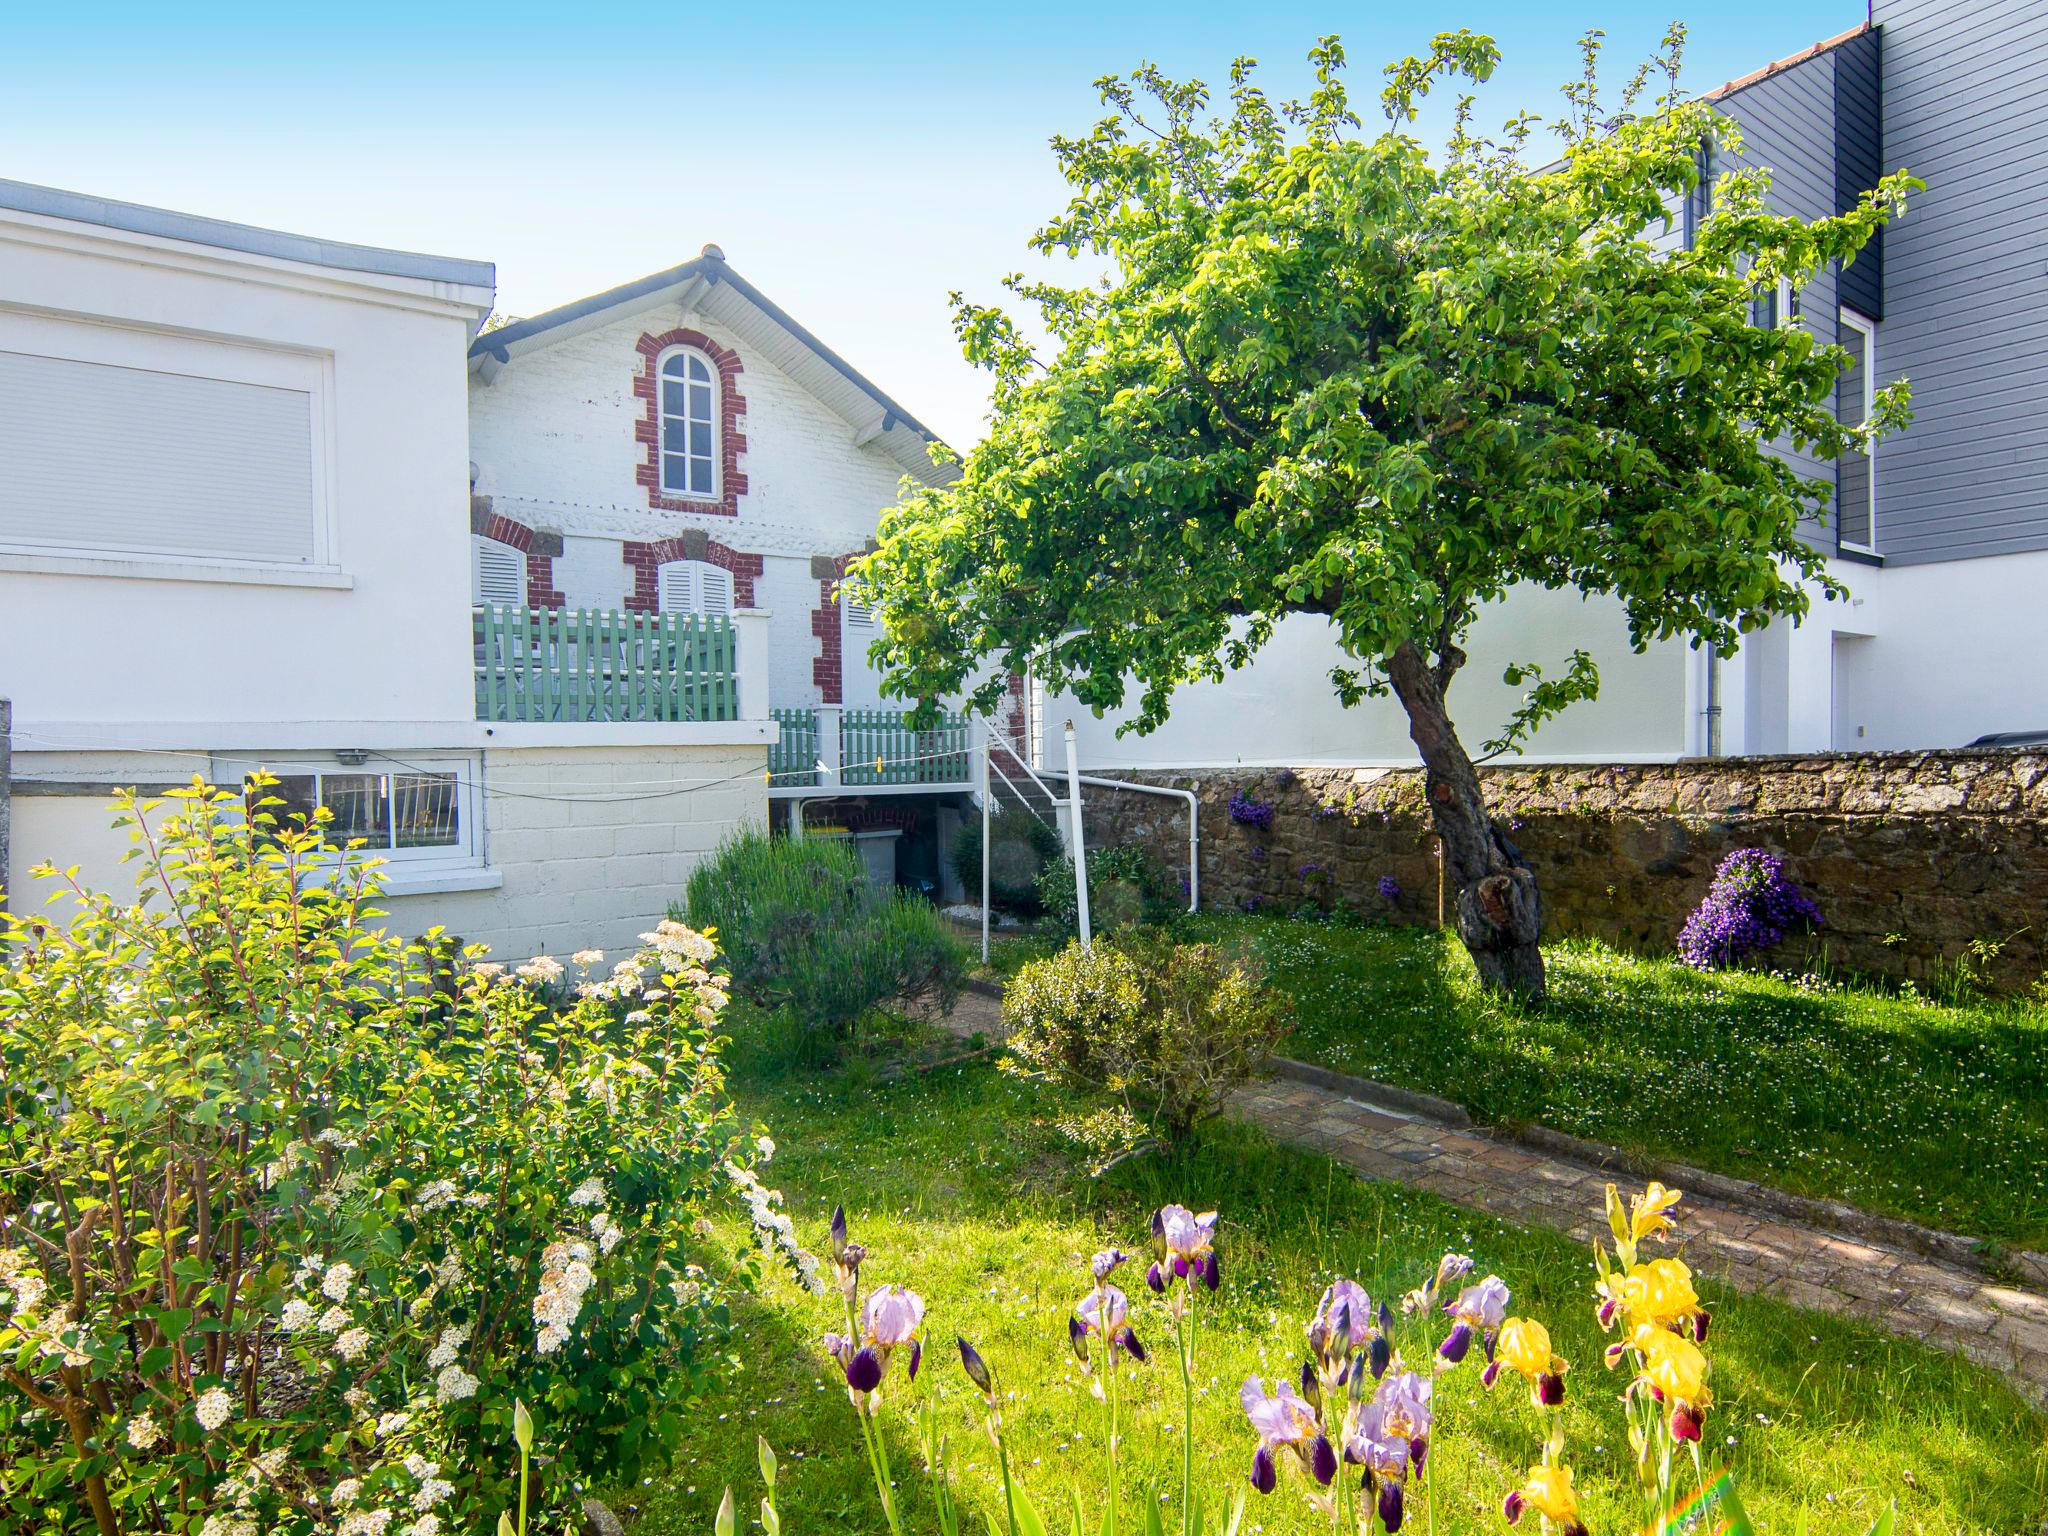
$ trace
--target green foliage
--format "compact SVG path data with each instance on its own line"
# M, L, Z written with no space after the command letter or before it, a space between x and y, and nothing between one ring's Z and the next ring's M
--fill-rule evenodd
M1091 923L1095 931L1106 932L1165 921L1177 911L1167 873L1145 848L1132 843L1087 850ZM1074 933L1078 927L1078 904L1073 861L1064 856L1046 866L1037 882L1045 919L1061 932Z
M1289 1031L1290 1008L1283 996L1266 986L1263 966L1253 957L1208 944L1180 944L1161 934L1133 934L1084 949L1077 941L1052 957L1023 966L1007 989L1002 1016L1009 1031L1007 1067L1072 1092L1111 1094L1122 1103L1121 1126L1173 1144L1185 1139L1197 1125L1219 1113L1235 1091L1262 1071L1265 1060Z
M933 701L987 677L976 702L992 709L1008 672L1029 665L1048 686L1106 710L1140 684L1135 729L1156 727L1176 686L1246 665L1290 612L1326 615L1356 663L1332 675L1344 701L1387 689L1389 662L1406 649L1442 691L1465 658L1459 643L1481 609L1521 582L1618 597L1635 643L1690 636L1732 651L1749 630L1807 612L1809 587L1837 592L1803 526L1827 516L1832 479L1806 479L1768 443L1832 461L1905 421L1904 383L1884 391L1868 425L1838 423L1831 402L1845 353L1795 323L1757 329L1750 299L1853 258L1919 184L1898 172L1839 215L1812 221L1767 212L1768 172L1744 167L1720 176L1695 241L1678 251L1653 244L1698 185L1704 146L1718 165L1739 164L1739 128L1677 89L1678 28L1656 62L1665 93L1643 101L1647 68L1607 111L1589 77L1567 88L1561 155L1525 154L1534 119L1518 116L1494 140L1473 133L1469 96L1439 164L1407 128L1432 87L1487 79L1499 56L1490 39L1456 31L1388 72L1384 132L1359 134L1335 38L1313 51L1318 87L1306 102L1275 104L1254 84L1250 60L1233 67L1228 113L1208 117L1209 89L1146 70L1102 83L1107 114L1088 135L1053 140L1070 196L1030 243L1106 265L1101 284L1010 283L1052 340L1041 359L1006 314L956 299L956 325L970 359L994 372L994 422L950 486L917 491L885 518L879 547L852 577L878 607L890 692ZM1533 694L1505 744L1595 686L1588 660L1575 655Z
M1026 919L1038 916L1043 911L1040 881L1046 866L1064 855L1059 831L1032 813L1015 811L991 817L990 906ZM959 830L949 854L953 870L970 899L978 903L982 877L982 831L980 817L969 817Z
M160 802L120 801L146 899L131 906L77 888L69 925L15 917L0 932L0 1442L0 1527L56 1531L188 1531L333 1527L352 1509L413 1508L457 1529L485 1529L514 1494L500 1452L517 1394L547 1408L539 1510L561 1510L580 1479L632 1477L664 1459L683 1431L683 1395L708 1381L729 1323L724 1288L699 1270L704 1214L755 1155L727 1097L714 1027L726 997L704 937L666 926L559 1015L536 995L563 967L462 965L434 935L408 944L375 927L376 861L342 857L311 827L242 815L242 797L197 784Z
M841 1046L861 1016L891 1000L928 1001L950 1010L965 975L964 952L934 908L919 896L869 882L854 851L843 842L814 837L791 840L748 829L726 842L714 857L692 872L686 895L690 920L718 934L738 990L761 1008L780 1011L794 1029L793 1050L805 1062L829 1057Z

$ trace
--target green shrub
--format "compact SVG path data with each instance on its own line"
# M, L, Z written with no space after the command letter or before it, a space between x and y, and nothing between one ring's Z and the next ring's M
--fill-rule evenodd
M705 936L666 925L608 972L586 951L582 995L558 1014L539 997L565 970L548 958L507 970L451 957L437 935L408 944L376 928L374 861L343 862L321 831L242 815L242 797L194 783L160 819L128 796L121 803L150 901L129 906L79 889L69 926L13 917L0 931L0 1384L0 1529L201 1532L351 1528L350 1517L402 1511L394 1531L432 1516L444 1530L487 1530L512 1498L505 1456L516 1398L539 1410L540 1509L561 1515L587 1479L629 1481L665 1461L683 1432L686 1394L718 1366L730 1321L701 1228L712 1199L742 1193L767 1231L774 1205L748 1167L767 1151L735 1120L714 1030L727 996Z
M932 1001L950 1010L965 976L964 952L934 908L924 898L869 882L854 851L842 841L818 838L791 839L745 830L692 873L687 889L687 909L692 923L716 931L739 992L761 1008L786 1011L798 1056L812 1061L831 1055L868 1010L893 999Z
M1039 880L1048 865L1064 856L1063 844L1058 830L1029 812L1015 809L991 818L990 907L1024 918L1036 918L1043 910ZM982 828L979 816L970 817L957 835L950 853L951 865L970 901L979 902L982 877Z
M1167 921L1178 911L1167 873L1145 848L1131 843L1087 850L1091 923L1093 932L1109 932ZM1045 920L1066 933L1078 932L1078 907L1073 860L1064 855L1041 871L1038 884Z
M1261 1071L1265 1060L1289 1030L1290 1004L1268 985L1256 958L1208 944L1176 944L1162 934L1132 934L1083 949L1077 941L1058 954L1022 967L1007 989L1003 1013L1009 1031L1007 1069L1071 1091L1109 1093L1122 1101L1117 1133L1125 1150L1148 1141L1177 1142L1221 1110L1233 1093ZM1109 1151L1101 1116L1085 1116L1073 1124L1091 1127L1081 1138Z

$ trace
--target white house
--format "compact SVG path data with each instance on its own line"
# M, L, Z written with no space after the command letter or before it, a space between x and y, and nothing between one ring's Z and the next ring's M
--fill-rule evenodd
M258 766L279 774L290 802L331 806L339 828L388 856L394 920L414 931L435 923L511 956L630 943L681 889L691 866L733 826L766 818L769 691L759 622L742 616L693 636L642 625L641 717L616 719L595 708L495 711L479 705L546 697L573 702L619 684L617 660L553 637L504 637L485 667L472 608L469 344L494 297L491 265L346 245L0 181L0 696L13 700L12 904L20 911L42 903L27 874L38 861L77 866L88 885L125 893L134 878L107 826L111 786L239 781Z
M907 411L738 273L716 246L707 245L696 259L575 303L483 333L469 348L475 604L625 623L634 615L755 616L766 629L768 694L781 730L770 791L780 826L859 837L875 874L938 890L947 884L943 851L974 781L976 726L955 715L935 732L908 732L899 707L885 707L867 656L873 619L837 591L848 562L872 540L881 510L899 499L904 480L943 485L958 469L932 459L932 435Z

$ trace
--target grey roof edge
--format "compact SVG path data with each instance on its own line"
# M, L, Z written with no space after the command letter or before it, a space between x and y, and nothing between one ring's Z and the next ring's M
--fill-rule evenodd
M435 256L321 239L0 178L0 208L255 255L365 273L495 289L495 265L491 262Z
M722 256L707 254L685 263L477 336L470 349L472 356L491 354L501 362L509 361L509 347L576 320L680 286L697 276L729 284L759 310L884 410L886 423L903 425L930 443L941 439L923 423L730 266Z

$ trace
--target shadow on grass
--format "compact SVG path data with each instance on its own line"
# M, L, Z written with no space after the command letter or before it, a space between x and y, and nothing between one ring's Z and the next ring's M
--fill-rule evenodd
M1456 940L1438 933L1206 918L1208 929L1247 935L1268 958L1275 981L1296 997L1298 1026L1290 1050L1322 1064L1454 1098L1489 1123L1534 1123L2015 1245L2048 1246L2048 1011L2014 1004L1955 1008L1865 989L1799 986L1781 978L1741 972L1710 975L1580 942L1549 950L1550 1000L1524 1008L1482 994Z
M840 1200L870 1250L867 1283L908 1283L928 1300L926 1373L884 1412L910 1534L932 1529L907 1406L938 1414L952 1441L959 1493L976 1530L997 1505L992 1458L951 1340L964 1332L984 1350L1006 1387L1011 1450L1020 1478L1049 1515L1078 1491L1094 1518L1102 1496L1101 1416L1065 1349L1065 1314L1085 1290L1088 1253L1107 1245L1142 1250L1150 1210L1169 1200L1223 1212L1224 1287L1200 1298L1197 1479L1219 1514L1241 1486L1253 1444L1235 1400L1245 1376L1291 1374L1298 1367L1302 1325L1328 1279L1346 1273L1394 1302L1453 1247L1509 1281L1518 1312L1545 1320L1559 1349L1575 1362L1565 1428L1594 1529L1625 1530L1635 1512L1615 1379L1602 1370L1584 1252L1549 1234L1521 1231L1407 1189L1358 1181L1326 1158L1280 1148L1249 1126L1218 1123L1188 1152L1129 1163L1093 1181L1042 1120L1051 1107L1029 1087L978 1066L880 1086L826 1076L743 1092L743 1109L767 1121L782 1148L773 1169L804 1241L822 1251L826 1214ZM1911 1529L2019 1530L2037 1517L2045 1479L2042 1422L1990 1374L1874 1331L1758 1299L1721 1295L1702 1282L1716 1313L1712 1452L1735 1466L1762 1529L1791 1529L1803 1508L1813 1532L1858 1531L1894 1496ZM816 1344L838 1306L775 1280L739 1306L733 1378L695 1408L690 1439L670 1476L638 1494L650 1536L707 1531L721 1489L730 1483L744 1511L758 1502L754 1436L764 1433L783 1456L782 1515L789 1530L883 1530L849 1404ZM1498 1498L1535 1455L1542 1431L1520 1387L1482 1393L1471 1361L1439 1382L1441 1425L1432 1459L1436 1522L1443 1532L1498 1530ZM1135 1270L1126 1270L1135 1324L1154 1354L1131 1375L1125 1487L1177 1487L1181 1396L1166 1320ZM1268 1532L1327 1528L1286 1486L1247 1514ZM1419 1323L1403 1323L1396 1342L1413 1359L1427 1353ZM720 1236L737 1242L743 1230L729 1218Z

